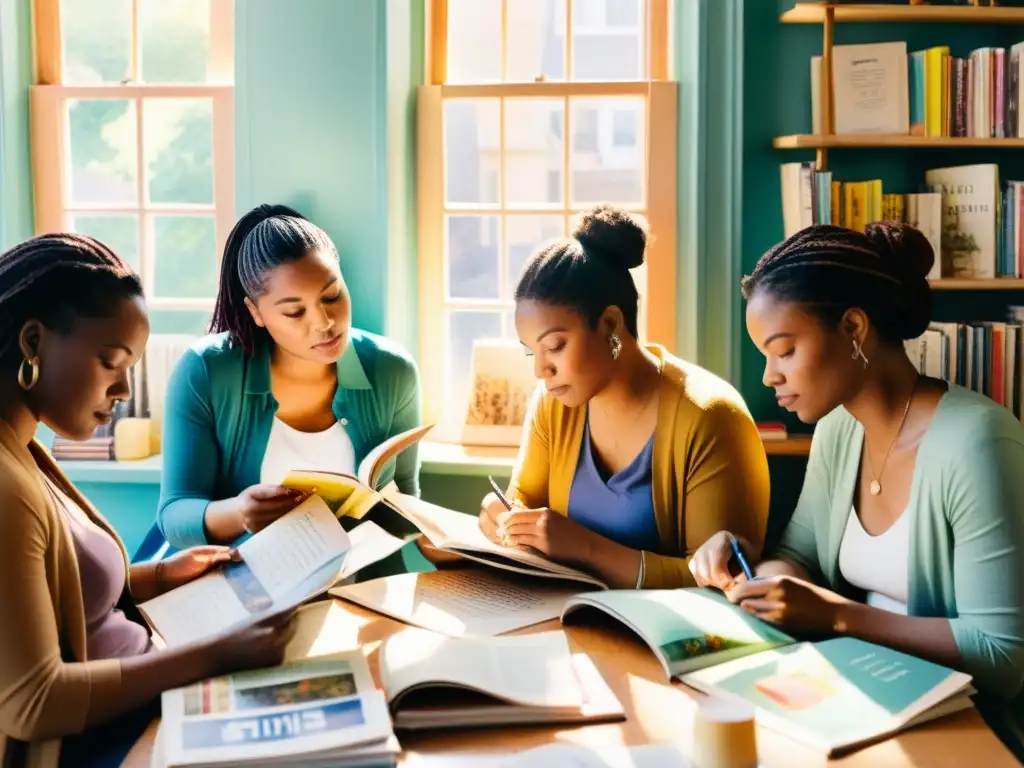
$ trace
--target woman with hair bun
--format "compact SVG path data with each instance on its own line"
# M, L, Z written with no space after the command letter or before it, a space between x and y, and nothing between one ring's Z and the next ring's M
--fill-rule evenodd
M419 379L415 364L406 352L387 339L352 328L352 299L340 270L337 250L325 231L284 205L259 205L239 220L226 242L211 335L197 342L179 361L167 386L163 443L164 466L157 523L169 543L177 547L208 543L229 543L265 527L296 505L297 493L279 484L292 468L353 473L368 452L390 437L420 425ZM382 484L394 479L401 492L419 495L417 446L405 449L382 474Z
M807 423L817 422L802 492L779 547L755 569L759 579L746 581L732 560L732 541L738 532L720 531L695 555L692 565L698 584L717 586L748 612L790 630L854 636L969 672L981 694L975 702L1000 736L1020 758L1021 691L1024 675L1024 426L1005 408L983 396L950 383L921 376L909 360L902 343L925 332L932 313L927 276L935 257L923 234L899 223L872 224L865 233L820 224L803 230L770 250L743 283L748 334L766 358L763 383L775 390L779 403Z
M638 329L638 294L629 270L643 264L648 233L633 216L616 208L601 206L585 212L573 236L541 247L529 260L515 290L517 333L543 385L532 403L508 493L514 508L509 512L492 493L482 503L480 525L485 535L504 546L530 548L554 559L595 573L613 588L665 588L695 584L687 559L714 531L724 527L737 530L756 548L762 543L767 520L769 484L765 452L756 427L740 395L729 384L697 366L675 358L660 346L640 344Z

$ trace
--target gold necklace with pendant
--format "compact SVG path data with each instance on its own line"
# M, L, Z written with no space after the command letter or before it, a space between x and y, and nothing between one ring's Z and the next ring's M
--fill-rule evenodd
M869 468L872 478L869 484L869 490L872 496L878 496L882 491L881 478L890 454L901 433L908 415L913 396L916 390L917 380L906 403L899 426L885 454L881 467L881 471L876 475L874 471L869 448L865 438L865 456L867 457Z

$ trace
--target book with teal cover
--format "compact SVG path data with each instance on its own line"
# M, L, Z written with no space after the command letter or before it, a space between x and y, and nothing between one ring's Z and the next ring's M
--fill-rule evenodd
M710 694L741 699L755 706L759 723L830 754L883 738L909 726L972 706L971 676L912 656L854 638L844 637L811 643L800 642L728 601L722 593L705 587L673 590L614 590L579 594L568 601L562 613L562 624L586 622L589 612L599 611L619 621L638 635L659 659L667 678L676 678L687 685Z
M828 754L878 740L917 723L972 706L970 676L903 653L854 638L843 637L814 643L798 643L707 668L682 676L682 682L707 693L741 699L755 706L758 723L822 750Z

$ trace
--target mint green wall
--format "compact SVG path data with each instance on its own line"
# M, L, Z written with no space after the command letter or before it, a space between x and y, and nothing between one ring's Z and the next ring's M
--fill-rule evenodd
M377 333L384 329L388 261L386 159L386 4L373 0L246 0L236 3L236 78L235 99L237 208L241 213L262 202L290 203L328 231L338 248L345 276L354 298L354 323Z
M0 116L2 120L0 131L0 214L0 248L6 248L32 235L34 231L29 137L28 88L32 81L31 23L30 0L0 0Z

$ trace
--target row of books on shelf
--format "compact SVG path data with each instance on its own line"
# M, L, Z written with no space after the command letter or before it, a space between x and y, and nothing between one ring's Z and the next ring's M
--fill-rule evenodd
M906 342L906 348L911 360L922 374L951 382L985 395L1011 410L1017 418L1021 418L1024 398L1024 312L1024 307L1011 308L1010 322L949 323L936 322L918 339Z
M974 50L966 57L951 56L949 46L938 46L908 53L906 41L834 46L831 67L835 134L887 134L971 138L1024 138L1024 122L1020 117L1021 89L1024 78L1024 41L1009 48L987 47ZM811 61L812 129L817 135L824 132L824 103L821 97L823 58L817 55Z
M918 229L930 240L937 260L929 279L962 278L1024 277L1024 181L1010 181L1000 184L998 166L991 164L961 166L928 170L918 193L885 193L881 180L846 182L834 180L831 171L817 171L812 162L782 164L781 171L784 228L787 236L813 224L831 224L863 231L868 224L884 220L905 222Z

